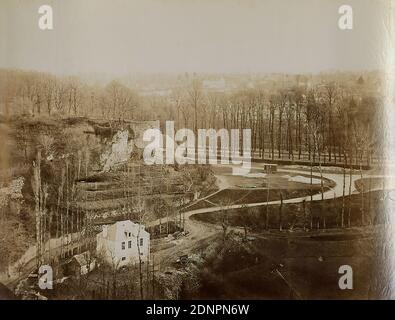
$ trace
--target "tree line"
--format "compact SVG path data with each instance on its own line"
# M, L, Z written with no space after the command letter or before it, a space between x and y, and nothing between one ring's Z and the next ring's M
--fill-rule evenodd
M381 126L383 113L382 97L376 91L365 85L362 76L352 84L332 77L312 84L288 83L267 87L259 85L218 92L206 90L203 79L196 76L172 83L169 95L144 95L116 80L111 81L105 85L93 85L85 83L77 77L62 77L39 72L8 70L0 70L5 84L2 88L1 94L5 111L11 114L28 114L35 117L45 116L54 117L85 117L112 120L160 120L163 126L166 120L174 120L177 128L191 128L195 133L199 129L210 128L241 129L250 128L252 135L252 150L256 156L273 160L278 159L301 160L328 163L339 163L344 162L357 164L359 160L369 165L373 157L377 155L384 134Z

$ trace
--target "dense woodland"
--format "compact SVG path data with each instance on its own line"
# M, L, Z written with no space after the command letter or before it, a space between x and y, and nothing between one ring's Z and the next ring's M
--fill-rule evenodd
M110 124L123 119L134 120L159 120L163 127L165 120L174 120L177 128L189 128L195 131L201 128L251 129L254 156L272 160L300 160L311 164L339 164L345 168L347 164L368 165L379 159L383 131L381 127L382 110L380 77L377 73L355 74L327 74L299 76L244 76L229 75L224 77L229 85L225 90L215 90L205 87L205 79L210 79L211 75L154 76L133 81L122 79L105 82L95 82L76 77L63 77L37 72L10 70L0 70L0 109L1 121L11 128L6 137L13 143L7 151L11 156L7 169L2 168L1 173L5 188L14 178L23 177L25 182L21 190L24 200L18 208L10 208L10 202L6 199L2 205L1 234L7 235L0 247L0 253L3 258L0 264L1 269L14 260L35 240L38 245L38 255L44 260L42 244L51 237L87 229L89 216L77 204L84 201L77 187L78 180L88 177L94 165L99 143L96 139L86 140L80 138L88 121L105 120ZM211 173L199 168L195 170L188 169L181 173L182 185L213 185ZM131 197L130 207L138 217L142 210L135 197ZM164 211L159 208L152 208L153 213ZM48 160L54 153L58 156L53 160ZM130 174L129 169L125 169L124 174ZM91 230L84 235L89 238ZM146 89L149 83L149 95Z
M250 128L252 132L252 147L256 153L269 159L284 158L293 160L302 159L334 163L343 161L356 163L362 157L367 164L380 147L382 136L381 124L382 112L381 80L380 75L375 73L357 74L323 74L312 76L288 76L258 77L244 81L236 82L237 76L229 77L230 88L223 90L207 89L204 84L207 75L195 75L171 76L164 78L152 76L152 81L150 94L144 89L148 80L134 81L115 80L100 84L74 77L62 77L35 72L1 70L3 84L1 88L3 114L24 114L33 117L84 117L113 120L125 119L142 120L160 120L162 124L167 120L174 120L179 128L189 128L195 131L199 128L217 128L235 129ZM163 86L167 90L165 94L161 94Z

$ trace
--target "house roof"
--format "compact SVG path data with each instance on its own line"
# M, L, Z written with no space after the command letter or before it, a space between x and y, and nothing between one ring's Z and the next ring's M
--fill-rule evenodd
M144 226L133 222L129 220L125 220L123 221L119 221L109 226L105 226L102 228L107 228L107 235L104 229L98 235L102 237L112 241L117 241L125 239L126 237L125 233L131 233L132 237L137 237L137 235L144 236L149 235Z
M80 266L84 266L88 264L88 261L90 261L90 253L91 252L87 251L80 254L75 255L72 259L76 259L75 260Z

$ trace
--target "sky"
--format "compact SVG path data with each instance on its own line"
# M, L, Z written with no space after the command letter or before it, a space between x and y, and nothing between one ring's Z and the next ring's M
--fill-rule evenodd
M0 0L0 67L45 71L58 74L78 74L101 73L116 75L123 75L136 72L149 73L169 72L242 73L256 72L313 73L338 70L346 71L374 70L383 68L388 53L387 48L392 26L389 7L392 0L189 0ZM54 30L39 30L38 25L38 9L43 3L53 7ZM352 5L354 24L353 30L342 30L338 29L339 7L344 4Z

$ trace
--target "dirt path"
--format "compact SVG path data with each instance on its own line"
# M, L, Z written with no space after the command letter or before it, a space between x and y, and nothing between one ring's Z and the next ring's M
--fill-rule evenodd
M221 227L217 225L206 223L191 219L192 215L204 213L210 213L222 210L237 209L245 206L250 207L279 204L280 200L275 201L254 203L211 207L187 211L184 213L185 219L185 230L189 232L187 236L178 240L173 241L174 245L173 247L159 251L155 254L155 258L161 265L160 269L166 268L170 263L175 261L178 256L191 253L200 248L210 243L210 240L221 231ZM343 196L343 173L323 173L323 178L334 182L334 186L322 194L319 193L312 196L306 196L288 199L284 200L283 203L299 203L305 200L306 202L313 201L318 201L324 199L333 199ZM358 192L355 186L355 181L360 179L359 173L351 176L351 194ZM306 175L306 171L301 170L283 169L279 169L278 172ZM345 196L350 195L349 183L350 185L350 175L346 174L346 181ZM202 199L206 199L229 186L223 179L220 182L220 190ZM368 175L365 173L364 178L373 178L384 177L381 175ZM253 165L253 169L263 169L263 166L257 165ZM159 223L159 219L150 223L147 225L151 226Z
M21 280L26 277L32 272L37 269L36 268L37 263L36 259L37 253L35 244L27 249L21 258L19 259L9 267L8 274L3 274L0 277L0 282L6 285L7 287L12 288ZM62 253L71 252L75 249L81 247L87 243L81 239L82 235L76 232L76 233L66 235L62 238L52 238L46 241L44 245L44 250L43 254L45 258L48 258L49 253L58 257L60 257Z
M175 261L179 255L190 253L209 244L212 239L221 231L221 227L217 225L206 223L191 219L191 216L200 213L210 213L222 210L236 209L244 206L251 207L255 207L267 205L279 204L280 200L275 201L232 205L223 207L217 206L187 211L184 213L185 221L185 229L190 234L180 239L171 241L172 247L155 252L155 260L160 264L160 268L166 268L166 266ZM323 193L324 199L331 199L342 196L343 188L343 174L339 173L323 173L323 178L333 181L335 183L334 187ZM232 187L226 179L219 177L218 182L219 190L203 198L199 199L201 201L205 200L225 189ZM29 259L23 256L25 270L24 274L29 272L34 269L35 257L33 250L33 256L29 256ZM311 201L311 196L306 196L283 200L283 203L298 203L304 200ZM304 170L293 170L293 168L278 169L279 172L305 175L309 173ZM360 175L356 174L352 176L352 184L351 193L357 192L355 185L355 181L360 179ZM6 279L2 279L5 284L9 285L19 278L14 271L14 277ZM349 195L349 189L350 177L346 174L346 186L345 195ZM385 177L382 175L369 175L365 174L364 178L380 178ZM254 164L253 169L263 170L263 164ZM312 200L321 200L322 194L314 194ZM159 225L159 219L146 224L149 226ZM52 250L56 250L59 246L51 244ZM315 176L318 173L314 172Z

